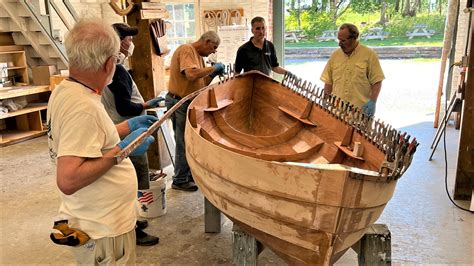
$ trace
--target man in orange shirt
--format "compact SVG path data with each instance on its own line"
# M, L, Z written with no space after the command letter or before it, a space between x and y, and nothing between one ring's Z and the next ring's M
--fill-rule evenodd
M220 37L213 31L208 31L203 34L200 39L190 44L184 44L177 48L172 57L170 65L170 76L168 92L165 100L166 106L169 110L182 98L208 85L215 76L223 74L225 66L221 63L217 63L212 66L206 67L203 58L215 53L220 43ZM187 101L176 110L169 118L172 120L176 143L175 158L175 165L172 188L179 190L192 192L198 190L191 173L186 158L184 136L187 109L191 101Z

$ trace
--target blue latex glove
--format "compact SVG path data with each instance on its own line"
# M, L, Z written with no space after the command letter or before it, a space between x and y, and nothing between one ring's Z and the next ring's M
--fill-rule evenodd
M221 63L217 63L213 65L214 70L210 75L211 78L215 78L213 77L224 74L225 66L225 65Z
M122 150L141 135L141 134L147 130L148 129L143 127L136 130L131 133L120 142L116 145L120 147L121 151ZM154 142L154 140L155 140L153 136L149 136L137 147L130 153L130 156L138 156L144 154L147 150L150 144Z
M158 106L160 102L164 101L164 98L160 97L159 97L152 99L146 102L146 106L147 105L152 108L156 107Z
M373 116L375 114L376 106L376 102L372 100L369 100L367 103L362 106L362 110L365 114L369 116Z
M131 132L132 132L140 128L147 128L151 126L152 124L158 120L158 118L154 116L150 115L141 115L143 116L139 116L128 119L127 121L130 131Z

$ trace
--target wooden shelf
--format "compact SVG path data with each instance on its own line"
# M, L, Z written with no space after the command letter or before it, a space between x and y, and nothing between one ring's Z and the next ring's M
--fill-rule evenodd
M12 70L21 69L25 69L26 67L27 66L23 66L19 67L7 67L7 70Z
M2 51L0 47L0 53L3 54L13 54L24 53L24 51L22 50L16 50L6 51Z
M45 117L45 111L47 108L47 100L50 90L49 85L33 86L17 86L22 84L29 84L28 77L28 70L24 48L20 46L11 45L13 46L0 46L0 62L7 62L8 76L14 76L16 86L0 88L0 100L10 99L24 96L23 100L27 100L27 105L23 108L19 110L0 115L0 147L9 145L46 134L45 126L43 125Z
M40 136L46 134L46 130L40 130L42 131L36 130L27 131L17 130L7 130L3 131L0 131L0 147L1 147L9 145L26 140Z
M21 82L19 83L29 84L28 75L26 56L23 46L9 45L11 46L0 46L0 62L5 62L6 64L7 71L10 71L9 77L11 73L15 73L15 82Z
M0 114L0 119L6 119L6 118L18 116L24 114L31 113L33 112L47 109L47 103L29 103L27 106L22 109L12 112L7 113L3 115Z
M10 87L0 88L0 100L5 99L23 96L45 92L50 91L50 89L48 85L42 85L40 86L16 86Z

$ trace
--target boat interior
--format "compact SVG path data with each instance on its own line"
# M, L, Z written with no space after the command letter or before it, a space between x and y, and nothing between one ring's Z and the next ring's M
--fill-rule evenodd
M365 170L378 171L385 159L385 153L350 125L334 116L320 105L296 93L289 88L263 74L250 72L231 79L226 82L214 85L195 99L190 106L188 115L192 126L202 137L215 144L241 154L264 160L283 162L296 162L314 164L340 164Z

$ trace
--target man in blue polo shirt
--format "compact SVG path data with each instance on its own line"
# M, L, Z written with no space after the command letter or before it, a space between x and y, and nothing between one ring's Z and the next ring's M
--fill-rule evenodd
M267 75L270 75L271 71L281 74L285 74L287 72L284 68L280 67L278 61L273 43L265 39L266 33L265 20L261 17L256 17L251 20L252 31L253 37L238 49L235 64L236 73L240 73L242 69L246 72L252 70L257 70Z

